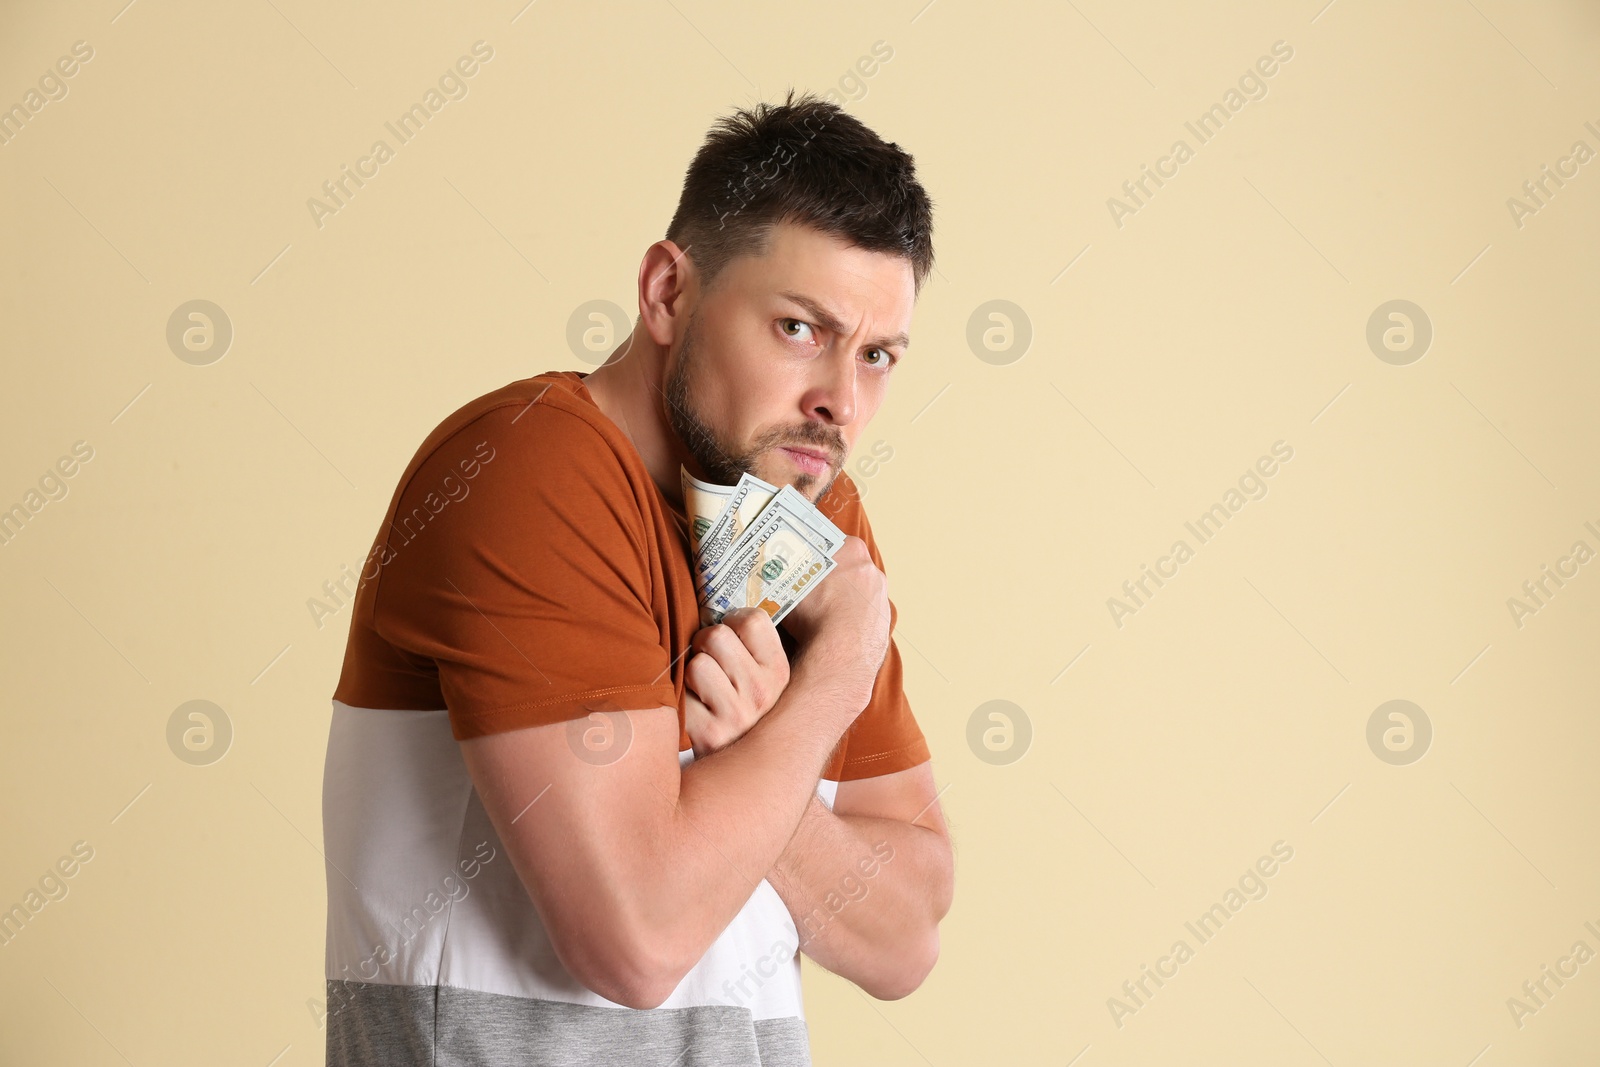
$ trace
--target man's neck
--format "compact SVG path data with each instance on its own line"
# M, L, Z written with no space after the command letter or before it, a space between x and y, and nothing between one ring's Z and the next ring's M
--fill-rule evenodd
M648 336L640 331L633 335L626 356L608 363L588 375L583 382L600 409L632 442L664 497L678 509L683 506L679 466L689 462L688 455L665 417L662 368L664 355Z

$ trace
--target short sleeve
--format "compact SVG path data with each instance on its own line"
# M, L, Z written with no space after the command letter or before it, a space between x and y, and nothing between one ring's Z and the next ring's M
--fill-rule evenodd
M586 418L549 403L493 408L442 442L420 466L398 498L387 535L391 557L382 566L372 604L373 626L385 640L412 656L432 661L457 740L583 717L591 711L677 706L667 641L669 608L660 594L662 562L650 536L645 487L631 477L611 443ZM467 478L465 460L476 463L475 477Z
M825 776L841 782L883 775L909 769L931 759L929 747L904 693L902 661L894 633L899 611L890 599L890 643L873 688L869 703L844 735ZM888 574L854 482L842 473L819 506L843 532L863 539L875 564Z

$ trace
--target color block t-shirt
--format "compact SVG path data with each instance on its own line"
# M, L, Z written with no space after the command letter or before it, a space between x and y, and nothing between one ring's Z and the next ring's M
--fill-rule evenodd
M687 652L699 622L682 511L660 493L632 442L594 403L579 372L557 371L512 383L460 407L430 434L403 473L358 583L343 669L335 694L324 780L323 815L328 878L327 1063L340 1064L809 1063L794 923L776 890L764 879L733 921L660 1008L632 1010L589 991L565 971L471 784L457 742L504 731L583 719L595 712L677 707L681 767L695 758L682 718ZM869 703L835 748L816 791L831 806L839 783L908 769L929 759L928 746L903 693L901 658L892 638ZM842 473L818 505L844 532L863 538L878 566L884 566L854 484Z

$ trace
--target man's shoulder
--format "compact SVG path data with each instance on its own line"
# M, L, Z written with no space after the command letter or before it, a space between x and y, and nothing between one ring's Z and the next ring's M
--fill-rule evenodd
M438 423L417 449L397 481L383 528L387 532L401 516L442 511L441 501L462 498L477 489L496 487L473 507L483 521L457 531L459 537L492 535L490 516L508 522L536 503L560 506L576 513L600 512L602 499L618 515L617 503L624 499L648 500L648 475L627 438L585 394L575 371L555 371L512 382L468 401Z
M429 437L429 441L448 439L472 424L491 422L497 426L537 427L541 431L555 433L587 427L603 437L608 420L594 403L588 399L579 374L572 371L551 371L509 383L469 400L441 420Z
M412 473L459 438L470 448L479 441L489 450L545 460L558 453L566 464L588 461L624 466L625 438L587 395L577 371L552 371L511 382L467 401L440 421L417 449L411 465Z

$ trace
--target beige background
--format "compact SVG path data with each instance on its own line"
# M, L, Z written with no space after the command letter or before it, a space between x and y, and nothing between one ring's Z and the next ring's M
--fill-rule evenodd
M601 298L633 310L639 255L665 231L686 164L716 114L797 88L844 88L850 110L913 153L937 207L937 263L888 403L861 439L894 452L862 485L889 564L911 699L930 741L958 851L958 886L938 968L913 997L883 1004L809 965L805 992L818 1064L1574 1064L1591 1062L1600 1032L1600 962L1591 961L1519 1028L1506 1002L1580 941L1600 953L1596 692L1600 563L1590 562L1519 628L1506 602L1580 540L1600 551L1595 312L1600 162L1590 162L1519 228L1506 202L1580 140L1600 152L1600 9L1575 0L1197 5L904 3L783 8L684 0L628 4L326 5L112 0L0 8L0 106L15 103L80 39L95 55L0 153L4 224L0 508L17 504L80 439L95 455L0 553L6 691L0 908L19 902L78 840L95 854L0 954L0 1062L38 1064L320 1064L324 911L319 775L348 614L315 625L306 602L366 552L399 474L426 432L460 403L518 377L587 363L565 341L572 311ZM480 39L495 57L320 230L305 204ZM177 359L164 337L173 310L195 298L219 304L236 333L223 359L201 367ZM1394 298L1419 304L1435 330L1423 359L1391 366L1366 345L1368 316ZM234 729L225 759L193 767L168 749L168 718L192 699L216 702ZM1367 747L1368 718L1392 698L1419 704L1434 730L1423 759L1395 767ZM1295 454L1208 545L1184 530L1279 439ZM991 699L1017 704L1033 730L1023 759L993 766L968 745L968 720ZM980 361L965 339L973 312L996 298L1019 306L1034 334L1020 360ZM1279 40L1294 53L1209 144L1184 130ZM1185 930L1279 840L1294 854L1208 945ZM1182 537L1196 555L1119 629L1106 602ZM1106 202L1183 136L1196 154L1120 228ZM1195 955L1119 1028L1106 1002L1182 937ZM848 73L880 40L894 53L869 79Z

